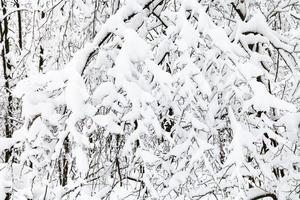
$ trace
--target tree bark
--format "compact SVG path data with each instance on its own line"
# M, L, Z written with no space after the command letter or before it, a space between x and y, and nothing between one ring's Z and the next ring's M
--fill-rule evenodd
M19 10L17 11L18 25L18 44L20 49L24 48L23 47L22 38L22 24L21 11ZM16 7L19 9L20 7L19 1L17 0L15 0Z
M12 118L13 110L11 88L11 83L10 85L11 79L10 72L12 67L8 60L7 59L5 55L9 53L10 49L8 37L8 29L9 31L8 24L8 17L5 17L1 23L0 21L0 33L1 37L0 42L4 44L1 54L2 61L3 73L5 84L4 82L6 96L7 100L7 111L6 109L4 124L5 130L4 130L6 139L7 138L11 138L12 136L12 131L13 133L12 126L13 121ZM11 156L11 150L6 150L5 155L5 162L8 162ZM5 2L2 0L1 3L2 8L3 16L7 13Z

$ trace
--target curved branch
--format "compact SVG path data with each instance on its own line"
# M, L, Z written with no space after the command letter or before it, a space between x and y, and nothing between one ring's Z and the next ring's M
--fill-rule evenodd
M278 200L277 196L275 195L277 194L271 193L267 193L265 194L259 195L250 199L251 200L257 200L262 199L268 197L272 198L274 200Z

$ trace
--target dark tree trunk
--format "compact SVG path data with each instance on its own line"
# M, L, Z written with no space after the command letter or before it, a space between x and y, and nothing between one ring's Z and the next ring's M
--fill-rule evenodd
M7 138L11 138L12 136L12 131L13 133L12 127L13 119L12 121L13 113L13 109L12 100L13 100L11 92L11 83L10 85L11 79L10 72L12 67L8 60L7 60L5 55L9 53L10 49L8 37L8 17L7 17L3 19L3 20L0 24L0 33L1 37L0 42L4 44L4 46L1 52L2 65L3 69L3 74L5 83L4 83L7 101L7 111L6 109L4 124L5 130L4 130L6 139ZM5 162L8 162L11 156L11 150L6 150L5 155ZM5 2L2 0L1 3L3 13L3 17L7 12Z
M67 185L68 173L68 162L67 155L69 152L69 140L67 136L66 138L63 145L63 149L61 157L61 159L59 159L58 163L59 177L60 185L63 186Z
M19 10L17 11L18 25L18 40L19 48L21 49L23 48L22 37L22 23L21 19L22 21L21 15L21 11ZM16 7L19 8L20 8L20 5L18 0L15 0Z

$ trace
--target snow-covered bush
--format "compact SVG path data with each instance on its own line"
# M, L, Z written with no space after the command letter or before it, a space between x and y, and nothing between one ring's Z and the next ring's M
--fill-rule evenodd
M182 0L163 0L87 1L77 0L72 2L60 1L51 8L52 13L43 24L44 17L36 23L42 23L40 34L41 47L31 51L33 59L42 47L46 53L42 65L25 64L24 69L29 74L14 87L11 93L21 101L22 125L12 136L0 139L0 149L3 153L9 148L12 152L9 161L0 164L0 197L17 199L260 199L268 197L274 199L299 199L300 183L299 132L300 116L298 112L299 84L299 16L300 2L296 0L287 1L267 0L212 1ZM37 10L50 6L46 4L35 5ZM67 20L66 30L61 30Z

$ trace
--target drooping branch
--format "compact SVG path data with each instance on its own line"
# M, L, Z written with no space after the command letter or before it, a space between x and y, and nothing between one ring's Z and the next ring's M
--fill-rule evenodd
M268 197L272 198L274 200L278 200L277 196L273 193L268 193L260 195L259 195L250 199L251 200L257 200L262 199Z
M163 4L164 0L151 0L144 4L143 9L143 10L148 9L150 9L151 4L154 4L152 11L149 12L152 13L158 6ZM95 40L97 40L98 37L102 38L98 43L98 47L102 46L112 34L112 32L106 32L105 34L101 36L102 35L97 36L96 34ZM87 65L93 56L95 54L96 50L93 50L89 55L86 60L84 67L82 68L81 75L83 75L85 70L87 66ZM136 11L131 12L133 13L128 13L123 19L124 22L127 22L139 13Z

